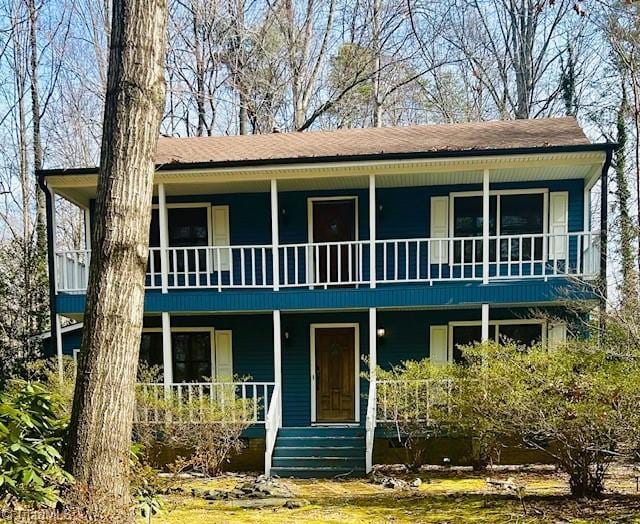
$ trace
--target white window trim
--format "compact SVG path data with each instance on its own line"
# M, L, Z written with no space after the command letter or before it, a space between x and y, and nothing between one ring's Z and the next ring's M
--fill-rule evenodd
M490 190L488 195L499 197L503 195L518 195L543 194L543 234L547 234L549 230L549 196L550 190L547 188L532 188L530 189L514 189ZM455 198L466 197L483 197L483 191L461 191L459 192L453 192L449 193L449 237L454 238L455 214ZM496 214L498 219L496 222L496 236L500 236L500 198L497 198L496 207Z
M210 334L211 358L212 379L215 381L218 377L215 377L216 372L215 361L215 328L211 327L170 327L170 333L190 332L199 333L206 332ZM142 333L162 333L162 328L143 328ZM172 360L173 358L173 343L172 345Z
M354 394L354 411L355 423L360 423L360 340L359 323L315 323L310 325L310 366L311 388L311 424L317 424L316 401L315 352L315 329L334 328L354 328L354 367L355 371ZM322 424L329 424L344 425L344 422L319 422Z
M496 326L495 335L493 341L495 342L499 342L499 326L502 325L527 324L537 324L542 326L541 332L542 334L542 338L541 342L544 347L547 343L547 335L548 323L546 320L532 319L507 319L505 320L494 320L489 322L489 326ZM447 350L449 362L453 362L453 352L454 348L453 339L453 328L463 326L477 326L481 327L482 322L473 320L471 321L450 321L448 324L448 346Z

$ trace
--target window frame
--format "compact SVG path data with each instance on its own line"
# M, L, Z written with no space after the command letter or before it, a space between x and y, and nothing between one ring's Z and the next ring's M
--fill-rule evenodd
M213 203L200 201L198 202L172 203L167 203L166 206L167 210L172 209L199 208L207 208L207 247L213 245L213 234L212 211ZM159 204L152 204L152 210L159 209ZM166 232L167 243L169 241L168 230ZM176 247L168 244L167 248ZM158 219L158 227L160 227L160 222ZM169 225L167 219L167 228Z
M205 332L210 334L210 352L212 376L213 381L217 380L216 372L215 351L215 333L216 329L213 327L200 326L202 327L170 327L170 334L177 333L200 333ZM143 328L142 333L149 332L158 332L162 333L163 329L161 328ZM173 367L173 345L172 343L171 352L171 357L172 369ZM163 374L164 372L164 364L163 366Z
M490 190L488 195L496 197L496 237L501 237L501 232L500 228L501 222L501 212L500 197L503 195L520 195L543 194L543 229L542 234L546 235L549 230L549 188L531 188L529 189L512 189ZM483 196L483 191L462 191L449 193L449 237L454 239L455 217L455 198L474 197ZM483 238L481 236L476 238Z
M546 320L534 319L506 319L504 320L494 320L489 322L489 325L495 326L495 335L494 342L499 343L500 338L500 325L541 325L541 344L546 347L547 343L548 322ZM479 320L473 320L471 321L452 321L448 322L448 335L447 354L449 363L453 362L453 353L454 349L453 336L454 327L465 326L482 326L482 322Z

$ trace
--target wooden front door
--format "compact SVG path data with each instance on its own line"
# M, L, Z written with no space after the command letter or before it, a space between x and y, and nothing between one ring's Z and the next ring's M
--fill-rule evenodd
M315 378L316 400L316 422L355 422L355 406L356 402L355 379L355 328L351 327L344 328L315 328Z
M356 246L342 245L332 245L326 243L346 242L356 240L356 208L355 199L342 199L340 200L327 200L313 201L312 205L313 217L312 239L314 244L324 244L314 248L314 272L313 281L321 283L336 283L347 282L355 280L355 273L357 254Z

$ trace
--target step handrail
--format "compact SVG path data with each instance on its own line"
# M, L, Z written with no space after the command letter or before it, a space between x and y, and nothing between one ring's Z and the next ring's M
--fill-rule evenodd
M369 383L369 389L366 419L366 443L365 470L367 474L371 472L373 465L373 452L375 432L377 420L377 415L376 382L375 378L372 378Z
M278 430L281 425L282 411L281 413L280 390L280 385L276 384L274 388L269 409L266 416L265 425L265 476L269 478L271 470L273 454L277 437Z

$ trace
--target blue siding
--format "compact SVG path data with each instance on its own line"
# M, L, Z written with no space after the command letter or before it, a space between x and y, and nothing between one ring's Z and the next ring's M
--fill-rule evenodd
M67 356L73 356L73 349L80 349L82 333L80 330L61 335L62 336L63 354ZM44 357L48 358L56 356L55 345L50 336L42 341L42 349Z
M155 291L148 291L145 296L145 311L150 313L166 311L173 312L203 312L222 311L226 312L283 310L288 311L380 307L418 307L423 306L446 307L457 307L472 306L487 302L496 305L535 304L571 300L597 300L593 289L586 285L582 286L569 279L555 278L545 282L541 280L531 280L490 283L486 285L476 282L426 284L413 286L391 285L374 289L364 288L346 288L323 290L283 290L279 292L263 291L237 291L227 290L220 292L207 290L175 291L165 294ZM85 295L67 295L59 294L56 301L57 311L62 314L80 313L84 311Z

